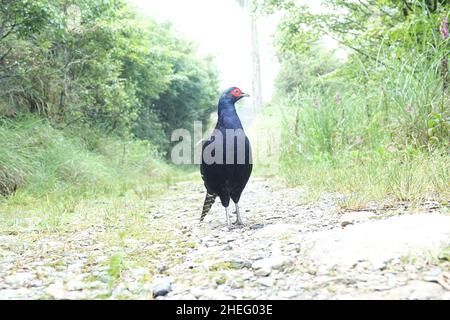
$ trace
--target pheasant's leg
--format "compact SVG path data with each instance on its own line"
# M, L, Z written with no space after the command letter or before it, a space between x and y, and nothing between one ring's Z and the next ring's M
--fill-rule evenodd
M238 203L235 204L237 217L236 224L239 225L243 225L243 223L240 213Z
M229 212L229 207L225 207L226 218L226 222L229 227L231 224L231 222Z

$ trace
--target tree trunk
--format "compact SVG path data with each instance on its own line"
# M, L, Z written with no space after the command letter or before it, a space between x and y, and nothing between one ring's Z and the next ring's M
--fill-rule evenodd
M257 18L252 9L252 0L236 0L242 8L248 12L249 20L250 18L252 57L252 95L253 107L255 112L259 112L262 108L262 95L261 74L260 59L258 38L257 23Z
M252 86L253 106L256 112L262 111L262 96L261 73L260 58L258 36L257 23L257 19L255 15L251 11L250 4L246 4L249 11L250 20L251 24L251 31L252 53Z

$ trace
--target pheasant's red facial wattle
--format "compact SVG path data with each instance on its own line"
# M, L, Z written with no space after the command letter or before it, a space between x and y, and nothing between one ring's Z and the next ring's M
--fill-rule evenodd
M242 95L242 91L238 88L236 88L232 90L231 93L232 95L236 97L240 97Z

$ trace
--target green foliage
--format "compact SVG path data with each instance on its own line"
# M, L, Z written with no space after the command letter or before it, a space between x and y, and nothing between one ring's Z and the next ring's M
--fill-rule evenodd
M114 281L118 280L120 278L123 267L124 269L123 255L119 253L112 255L109 259L109 263L108 274L112 279Z
M450 124L448 72L449 39L439 35L439 24L449 12L450 4L446 1L353 1L325 0L323 10L313 11L305 6L298 6L292 1L264 1L263 11L284 11L285 15L280 24L276 42L282 65L277 81L277 97L281 100L283 120L282 148L280 161L282 171L290 182L306 184L314 189L333 191L338 190L379 199L386 197L404 200L420 200L426 198L445 199L448 195L449 161L447 150L450 146ZM331 38L341 48L347 49L344 57L325 47L322 40Z
M180 128L191 130L195 121L206 121L214 108L218 90L217 72L210 58L206 59L199 59L195 54L195 49L192 44L172 36L171 53L168 58L172 66L171 73L167 78L168 82L168 88L159 94L157 100L147 96L147 91L139 90L145 94L140 101L147 101L146 106L140 110L138 121L133 131L140 139L149 139L159 142L161 149L167 151L170 145L166 138L171 136L171 132L175 129ZM158 128L160 132L166 139L155 137L152 134L155 123L151 121L155 117L159 119L161 124ZM146 81L140 81L138 85L142 85ZM164 30L168 32L171 30Z
M314 10L306 5L298 5L294 0L254 0L262 12L283 11L284 17L280 22L277 40L279 52L300 52L305 50L317 40L326 36L333 38L341 44L371 59L377 59L377 53L380 45L388 47L395 53L402 53L404 48L424 49L430 46L439 46L440 40L438 26L442 17L447 16L450 5L450 1L424 0L400 1L396 0L358 1L334 0L327 0L322 2L320 10Z
M128 7L127 2L123 0L96 1L92 0L24 1L7 2L0 12L0 22L4 22L10 32L0 35L2 46L0 50L0 116L11 117L24 112L38 113L46 117L56 126L63 127L82 124L110 133L126 136L133 132L138 138L149 140L166 152L170 141L170 133L175 127L190 128L194 120L204 121L214 105L218 89L217 74L209 58L199 58L193 45L177 36L168 24L159 24L146 17L142 17Z
M38 32L43 25L52 18L52 13L48 1L15 0L2 0L0 9L1 15L1 20L2 27L0 33L0 39L3 40L7 37L15 33L20 37L26 37L33 33Z
M137 195L145 197L166 186L177 177L176 171L163 163L155 147L147 142L108 136L87 128L80 128L64 131L53 128L47 120L35 117L28 117L18 120L1 120L0 139L2 143L0 157L0 203L9 204L19 203L24 206L31 205L37 199L46 198L64 204L66 199L93 198L105 195L114 195L119 196L129 191L133 192Z
M315 200L324 192L338 192L347 196L340 201L343 208L359 209L364 206L367 202L376 201L378 205L388 204L394 201L408 201L416 204L430 199L446 204L449 196L448 183L450 176L450 164L445 150L436 150L429 154L415 151L393 152L381 149L371 151L336 154L332 159L327 159L318 155L313 159L306 160L291 153L291 157L282 157L281 166L287 180L290 184L307 186L310 196Z
M216 102L218 87L217 73L210 57L199 57L194 45L178 36L169 24L160 24L134 11L125 0L2 0L0 6L0 204L6 213L17 206L21 208L36 207L43 210L43 223L53 227L60 224L64 213L71 212L79 199L106 196L122 197L127 193L146 198L161 190L177 178L178 172L163 162L164 156L169 150L171 131L176 128L190 129L195 121L205 121Z
M339 65L338 59L331 53L318 48L314 52L314 54L298 54L288 53L284 56L282 65L275 82L277 92L281 95L287 94L292 95L300 91L305 91L313 89L318 84L318 78L322 77L334 71Z

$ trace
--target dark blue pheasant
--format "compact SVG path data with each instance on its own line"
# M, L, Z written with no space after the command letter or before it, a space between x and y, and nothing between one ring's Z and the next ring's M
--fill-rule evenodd
M207 192L204 203L200 221L202 221L211 208L217 196L220 198L222 204L225 208L227 225L231 225L229 211L230 198L235 204L237 217L236 224L243 224L238 205L241 195L248 181L252 171L252 162L251 149L249 140L245 134L240 120L235 109L235 103L242 98L250 96L236 87L231 87L225 91L219 99L218 108L218 121L211 137L203 143L202 152L202 161L200 167L200 171Z

